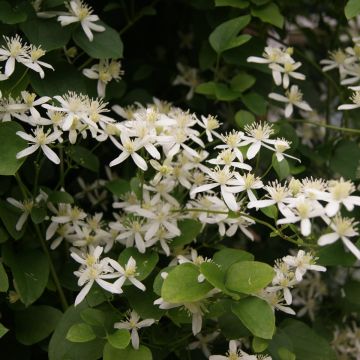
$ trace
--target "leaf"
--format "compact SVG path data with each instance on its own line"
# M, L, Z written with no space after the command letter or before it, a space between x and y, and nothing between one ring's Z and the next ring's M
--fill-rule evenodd
M242 9L248 7L249 5L249 1L245 0L215 0L215 5L216 7L225 6L229 6Z
M54 330L62 316L61 311L53 307L45 305L39 305L35 306L31 306L24 310L15 312L15 327L16 337L19 342L25 345L31 345L41 341L50 335Z
M58 22L53 19L41 19L37 17L33 17L20 25L21 29L32 44L39 46L41 46L44 50L49 51L61 48L65 46L70 40L73 27L71 26L62 27L59 22Z
M106 183L105 187L113 194L117 196L121 196L131 191L131 190L129 182L123 179L116 179Z
M78 323L71 326L66 335L66 339L72 342L81 343L91 341L97 338L91 326L85 323Z
M68 193L64 191L52 191L48 198L48 202L50 202L54 204L66 203L67 204L73 204L74 202L74 200L72 196Z
M256 17L260 18L263 22L266 22L276 26L277 27L282 29L284 24L284 18L280 11L279 7L278 7L275 3L271 2L263 6L257 8L253 7L251 10L251 14Z
M0 325L0 338L1 338L10 330L8 329L7 329L1 322Z
M55 71L47 70L45 78L41 79L39 75L35 72L31 72L30 75L31 84L35 91L39 96L53 96L65 94L69 91L74 91L78 93L86 93L87 90L84 76L72 65L64 62L59 61L57 62L52 62Z
M113 333L108 335L107 338L111 346L117 349L124 349L129 345L130 341L130 334L128 330L122 329L118 329Z
M13 239L16 240L20 239L23 235L24 234L25 226L21 231L17 231L15 228L17 222L20 215L13 206L9 204L9 203L2 200L0 200L0 217L6 229Z
M260 338L255 336L252 341L252 347L255 353L256 351L257 353L265 351L269 344L269 340Z
M290 168L288 162L285 158L281 161L279 162L277 159L275 154L273 154L272 159L272 165L279 178L279 180L282 180L286 178L290 175Z
M41 206L34 206L31 211L30 216L31 214L31 218L34 224L38 224L44 221L46 217L47 213L46 208L45 208Z
M27 19L27 14L24 12L18 10L11 7L9 3L5 1L0 1L0 21L6 24L17 24L23 22Z
M8 291L9 283L7 274L1 261L0 262L0 292L6 292Z
M227 271L226 276L226 287L231 290L247 294L257 293L256 292L262 289L271 282L275 274L273 268L267 264L261 262L253 261L242 261L232 264Z
M240 261L251 261L255 258L254 257L253 255L243 250L238 249L224 248L214 254L213 259L214 263L220 265L222 271L226 272L231 265Z
M199 94L216 96L215 95L216 84L214 81L210 81L208 82L202 83L198 85L195 89L195 92Z
M82 311L80 315L82 320L88 324L88 325L95 326L103 326L105 322L106 318L105 313L102 311L97 309L91 308L87 308Z
M103 355L103 360L122 360L120 359L129 360L152 360L153 358L150 349L145 346L141 345L140 346L138 350L133 349L131 346L125 349L120 350L113 347L108 343L105 344Z
M344 10L346 18L349 19L358 15L359 13L360 15L360 2L357 0L349 0L346 4Z
M72 160L81 166L85 168L94 172L98 172L99 170L99 166L100 166L98 157L91 152L91 151L86 148L79 145L75 145L73 146L72 146L67 149L67 153Z
M190 243L196 240L197 235L201 233L202 228L202 224L199 221L191 219L185 219L178 222L178 228L179 228L181 232L180 236L174 238L171 242L171 247L173 247L182 246Z
M209 291L214 288L206 281L199 283L198 280L199 271L197 267L191 263L185 263L175 267L168 275L166 279L164 280L161 291L161 296L166 302L175 303L194 302L203 299Z
M0 123L0 175L15 175L15 174L24 162L25 158L20 159L16 159L16 154L22 150L27 147L27 142L21 138L15 133L18 131L24 131L22 126L15 122L11 121L12 122L4 122Z
M293 345L293 349L292 351L296 356L296 360L333 360L337 359L334 351L326 340L320 336L307 325L297 320L287 319L281 324L281 328L291 340Z
M241 72L231 79L230 84L232 90L236 91L243 92L247 90L254 85L256 81L255 77L244 72Z
M239 128L244 129L245 126L248 125L252 124L255 120L255 116L251 113L245 110L239 110L235 115L235 121Z
M105 31L101 32L93 32L94 37L93 41L90 42L83 30L79 25L78 29L74 32L73 37L74 42L91 57L95 59L99 59L114 58L114 59L123 57L123 44L118 32L114 29L103 23L100 21L96 23L105 27Z
M261 212L270 218L275 219L279 218L278 217L278 208L274 205L273 205L263 208L260 209Z
M330 168L335 172L348 179L358 179L357 171L360 163L360 149L359 145L355 142L347 140L342 140L336 145L335 150L331 159L330 160Z
M264 97L255 92L251 92L249 93L244 95L243 94L241 98L246 107L251 111L257 115L265 115L267 106L267 102L264 98Z
M251 19L250 15L245 15L227 21L221 24L215 28L209 37L209 41L212 47L216 52L218 54L220 54L226 50L239 46L244 43L250 40L251 36L246 34L238 36L236 35L246 26L247 26Z
M140 282L149 276L155 267L159 259L158 253L152 251L148 251L143 254L139 252L136 248L127 248L123 250L119 256L118 261L122 266L125 266L131 256L135 259L137 268L136 271L138 274L136 277Z
M360 282L355 280L348 280L345 285L344 288L345 295L347 300L353 304L360 305Z
M272 339L275 329L275 316L273 310L269 304L265 301L256 297L246 297L248 298L241 299L231 307L232 311L242 322L250 331L253 335L265 339Z
M4 261L10 268L13 275L20 298L23 303L28 306L38 299L42 294L47 284L49 275L49 264L46 256L41 250L31 250L27 249L21 250L15 253L10 246L3 247L3 255Z
M316 256L318 257L317 262L319 265L328 266L349 266L347 267L353 266L357 258L350 252L345 251L343 244L341 241L336 242L336 243L322 247L317 251Z

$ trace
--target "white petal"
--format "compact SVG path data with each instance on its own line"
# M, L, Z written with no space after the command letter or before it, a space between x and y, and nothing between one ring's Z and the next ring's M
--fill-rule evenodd
M318 239L318 243L321 247L322 246L334 243L336 241L339 239L339 235L336 233L330 233L328 234L323 235Z
M17 152L16 158L19 159L23 157L25 157L35 152L40 146L41 145L35 144L23 150L18 153Z
M94 281L95 280L90 280L82 289L77 296L75 300L75 304L74 305L76 306L83 301L85 297L88 293L89 292L92 285Z
M42 145L41 147L44 153L49 160L56 164L60 164L60 159L55 152L46 145Z

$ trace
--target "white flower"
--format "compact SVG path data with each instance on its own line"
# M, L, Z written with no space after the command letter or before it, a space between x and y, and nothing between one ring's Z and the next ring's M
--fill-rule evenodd
M315 265L315 261L316 259L309 253L307 253L303 250L299 250L296 256L290 256L290 255L283 257L283 261L290 266L296 268L295 273L295 277L297 281L301 281L303 277L307 270L322 271L322 272L327 271L325 267L319 265Z
M193 188L190 192L190 196L193 197L200 192L206 192L216 187L220 187L221 194L227 206L233 211L239 211L239 206L233 193L238 191L236 186L241 185L239 181L235 177L235 172L230 171L228 167L224 167L223 169L217 168L208 171L208 178L214 182L206 184Z
M99 32L105 31L105 27L94 23L99 20L99 16L91 14L93 13L93 9L82 0L71 0L67 5L69 12L65 15L58 16L57 20L61 23L61 26L66 26L76 22L80 22L83 29L90 42L93 40L93 36L92 31Z
M197 85L199 85L200 81L198 75L198 70L195 68L188 67L181 64L182 63L177 63L177 67L180 74L176 76L176 77L173 82L173 85L184 85L189 87L189 90L186 96L186 100L191 100L194 94L194 91Z
M111 259L109 259L110 265L116 269L119 273L120 275L119 279L116 280L114 284L118 289L121 289L126 280L128 280L135 286L144 292L147 288L138 280L136 278L139 274L135 271L137 270L136 261L133 257L130 257L124 268L117 262Z
M218 330L206 335L198 334L195 336L197 340L193 342L192 342L186 347L190 350L193 350L199 348L201 349L205 357L208 358L211 354L208 344L214 340L215 338L219 336L220 332L219 330Z
M360 107L360 92L358 89L356 92L355 90L350 98L352 100L353 104L344 104L339 106L338 109L339 110L350 110L355 109Z
M94 64L91 68L87 68L83 70L83 74L87 77L91 79L98 79L97 88L97 92L99 97L105 97L105 92L107 84L113 79L117 81L120 80L124 72L121 68L121 62L116 60L111 60L109 63L109 59L101 59L98 64Z
M8 77L14 72L15 68L15 62L24 63L28 58L28 46L23 44L21 39L19 35L14 36L16 37L9 38L5 36L4 37L6 45L0 48L0 61L6 61L5 68L5 76Z
M285 214L285 218L278 220L277 223L279 225L284 224L295 223L300 221L301 233L304 236L309 236L311 232L311 225L310 218L316 217L320 216L324 214L324 210L321 206L314 202L307 199L302 198L298 198L294 200L292 205L293 209L293 214Z
M114 324L114 328L121 329L131 330L131 340L133 348L137 350L139 349L139 339L138 330L142 328L151 326L156 321L153 319L147 319L140 321L140 316L133 310L130 314L127 321L124 321L118 322Z
M62 133L58 131L51 132L50 128L45 134L42 127L38 127L32 131L34 135L31 135L21 131L16 132L16 134L33 145L17 153L16 157L17 159L28 156L36 151L40 148L44 153L47 158L51 161L56 164L60 164L60 159L57 155L48 145L60 139Z
M330 59L324 59L320 61L320 64L324 65L323 69L321 69L325 72L336 68L339 68L340 78L343 79L346 73L346 71L345 66L351 64L354 60L354 58L347 55L343 50L339 49L338 50L331 52L330 53Z
M354 228L358 223L351 219L347 218L343 218L339 216L335 216L331 221L329 225L333 232L322 235L319 239L317 243L321 246L331 244L340 239L341 239L346 247L360 260L360 250L347 238L359 235L359 234Z
M296 70L301 66L300 62L293 63L289 62L285 62L282 66L278 64L270 64L269 66L272 70L273 77L276 85L280 85L283 84L283 86L286 90L289 86L290 82L290 77L292 77L299 80L305 80L305 75L301 73L294 71Z
M102 247L98 246L95 248L90 249L89 253L80 255L74 252L69 255L76 261L82 265L79 270L73 273L80 278L78 280L78 285L83 287L79 294L77 296L75 302L75 306L81 303L90 290L94 282L106 290L113 293L122 293L121 287L116 286L115 283L110 283L104 280L105 279L117 278L119 276L109 264L109 258L105 258L100 261L100 256L103 251Z
M247 58L247 62L250 62L264 64L281 63L280 64L288 62L293 63L294 61L286 50L277 47L273 47L269 46L264 48L263 58L259 57L251 56Z
M284 153L286 150L290 149L290 144L292 143L288 141L282 138L283 139L277 138L274 144L275 154L276 157L278 162L279 162L283 161L285 157L287 157L291 158L300 162L300 159Z
M124 161L129 157L131 157L135 163L141 170L146 171L148 168L146 161L136 152L140 150L144 147L143 141L136 139L131 139L127 134L122 131L120 135L121 143L112 139L112 140L116 147L120 149L123 152L119 156L110 162L109 166L111 167L119 164Z
M31 200L18 201L18 200L9 197L7 200L10 204L19 209L23 212L22 213L17 222L15 226L16 231L21 231L35 203Z
M290 117L293 112L293 107L295 106L303 110L308 111L312 111L311 107L308 104L308 103L302 100L303 96L302 92L299 89L297 85L292 85L289 90L286 91L285 96L275 93L271 93L269 94L269 98L270 98L277 101L283 102L287 104L285 108L285 117Z
M43 67L54 70L54 68L49 64L43 61L38 60L43 56L44 56L46 52L42 49L41 50L41 46L37 47L34 45L30 45L29 50L29 59L24 60L23 63L25 66L39 73L42 80L45 76L44 70L41 68Z
M220 135L215 131L216 129L220 128L221 124L214 116L210 115L206 117L202 115L201 118L201 122L199 119L198 123L203 129L204 127L207 137L208 141L211 142L213 141L213 135L219 138Z

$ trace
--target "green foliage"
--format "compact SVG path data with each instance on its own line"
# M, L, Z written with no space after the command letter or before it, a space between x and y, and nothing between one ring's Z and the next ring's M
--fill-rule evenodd
M62 313L56 308L44 305L35 305L29 307L24 310L18 311L15 314L15 329L17 340L24 345L31 345L37 343L46 338L53 332L62 317Z
M161 290L161 296L166 302L175 303L193 302L198 301L206 297L206 294L214 288L206 281L200 283L198 280L199 272L198 268L194 265L189 263L184 263L174 268L174 270L170 272L164 281Z
M94 39L90 42L80 27L74 32L73 37L74 42L91 57L95 59L120 58L123 56L123 44L121 39L117 31L103 23L100 24L105 27L105 32L100 32L94 33Z
M186 245L196 240L197 235L201 232L202 228L202 224L198 221L191 219L184 219L178 223L178 226L181 232L180 236L174 238L171 243L171 246L174 247Z
M25 159L16 159L16 154L27 146L27 142L15 134L19 131L24 131L23 127L17 123L13 122L7 122L3 123L0 123L0 175L14 175L22 165Z
M271 2L259 7L252 7L251 12L252 16L257 17L263 21L271 24L274 25L279 28L283 28L284 22L284 18L280 11L279 7L278 7L275 3Z
M3 259L5 264L10 267L14 279L16 283L16 287L21 300L25 306L28 306L35 302L43 293L47 284L49 275L49 264L48 259L44 253L40 250L36 249L33 250L25 249L16 252L9 246L3 247Z
M108 335L107 338L109 343L113 348L120 349L124 349L129 345L130 341L130 332L124 329L118 329L113 333Z
M247 294L253 294L263 288L270 283L273 278L275 274L273 268L268 265L267 264L255 261L241 261L231 265L228 269L226 275L226 287L231 290Z
M94 172L98 172L99 171L99 167L100 165L98 157L95 155L90 151L84 147L77 145L73 145L75 146L70 147L67 154L74 162L83 167L89 170Z
M352 18L356 16L360 13L360 3L356 0L348 0L345 7L344 12L345 10L345 15L347 18L348 19Z
M85 323L78 323L71 326L66 335L66 339L70 341L70 342L81 343L88 342L93 340L97 338L91 326Z
M265 301L256 297L248 297L238 301L238 302L233 304L231 308L233 313L240 319L245 326L253 335L263 339L271 339L275 331L275 316L273 311L269 304Z
M225 51L239 46L245 43L250 40L251 36L246 34L242 35L238 35L241 30L249 24L251 17L246 15L247 16L241 16L227 21L221 24L213 30L209 37L209 41L212 47L218 55Z
M108 343L107 343L104 348L103 359L106 360L114 360L118 359L135 360L152 360L153 358L150 349L145 346L141 345L138 350L133 349L130 345L128 348L122 350L114 348Z
M342 140L335 147L333 155L330 161L330 166L333 171L349 179L355 179L359 178L358 172L358 168L360 163L360 148L358 143L346 140ZM351 156L348 155L351 154Z

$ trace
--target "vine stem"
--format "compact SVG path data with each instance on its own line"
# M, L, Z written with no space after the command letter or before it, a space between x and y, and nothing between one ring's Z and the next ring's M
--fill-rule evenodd
M295 122L309 124L320 127L323 127L338 131L347 132L356 134L360 134L360 129L356 129L343 127L339 127L334 125L323 124L313 121L298 119L292 119L289 121Z
M38 224L34 224L35 230L37 235L39 239L43 250L48 259L51 273L58 293L63 310L66 311L69 306L66 298L60 283L59 277L58 276L49 251L45 241L41 232Z

